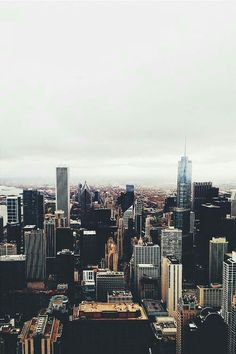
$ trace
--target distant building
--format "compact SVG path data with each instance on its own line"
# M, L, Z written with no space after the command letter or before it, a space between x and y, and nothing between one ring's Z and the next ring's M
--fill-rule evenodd
M144 298L151 298L156 299L158 296L159 283L160 275L160 267L152 264L138 264L137 267L137 282L136 287L139 297Z
M19 196L9 196L6 198L7 210L7 222L10 223L21 223L21 197Z
M64 215L67 221L67 227L70 223L70 196L69 175L69 171L68 167L57 167L56 170L56 209L58 210L62 210L64 211Z
M80 255L81 263L83 267L87 267L89 265L93 265L98 264L99 258L98 260L97 243L97 234L95 230L81 230L80 237Z
M91 211L92 201L92 194L90 189L86 182L85 182L83 187L82 188L80 197L81 213L81 221L82 227L88 227L90 220L89 221Z
M231 196L231 216L236 217L236 190L233 190Z
M196 217L196 219L199 219L201 207L202 204L211 203L212 203L212 199L215 197L218 197L219 189L214 187L212 187L212 182L194 182L193 185L193 193L192 204L192 208L195 213Z
M42 229L43 229L44 217L44 196L39 191L35 190L28 189L23 191L23 216L24 226L29 225L36 225L37 228Z
M143 224L142 226L143 208L143 204L141 200L140 199L136 199L135 201L134 208L134 222L135 232L139 235L137 236L142 236L142 230Z
M4 256L0 256L0 288L3 296L4 291L20 289L24 289L24 288L26 284L26 279L25 275L26 271L25 264L26 262L25 255L2 255Z

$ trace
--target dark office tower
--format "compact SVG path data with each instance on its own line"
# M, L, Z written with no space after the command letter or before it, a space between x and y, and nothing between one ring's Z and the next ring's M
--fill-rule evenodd
M81 221L82 227L87 227L89 223L90 214L91 210L92 196L90 189L88 186L86 182L85 183L81 191L81 195L80 199L81 203Z
M18 254L21 253L21 247L23 246L22 242L21 229L21 225L18 223L8 223L7 226L7 241L10 242L16 242L17 246L17 252Z
M67 249L65 249L57 253L56 259L57 267L57 280L59 283L68 284L70 287L73 283L74 279L74 252L71 251Z
M5 256L0 256L0 293L4 291L20 289L24 289L26 284L25 269L25 265L26 259L25 255L7 255Z
M225 255L226 252L227 254L228 247L228 243L225 238L219 238L221 237L217 238L212 238L212 240L210 240L209 247L209 283L217 283L222 284L223 274L223 263Z
M176 209L177 205L177 200L176 196L170 196L165 199L165 204L164 211L165 213L172 212L175 207Z
M187 209L191 208L191 190L192 168L192 163L185 154L178 163L178 167L177 188L177 207Z
M10 223L21 223L21 197L19 196L9 196L6 198L7 208L7 222Z
M123 191L117 199L117 206L118 204L121 208L123 213L131 207L134 203L134 186L132 185L126 185L126 191L124 194Z
M68 227L58 227L56 230L56 250L57 252L62 250L65 249L72 250L73 248L73 234L72 230Z
M69 184L68 167L57 167L56 170L56 209L59 210L63 210L67 221L67 225L71 224L70 223L70 193Z
M222 236L223 234L226 238L228 242L228 251L233 252L231 251L236 249L236 217L227 215L226 218L223 219L222 224Z
M220 196L212 198L212 204L220 207L222 212L222 216L223 214L225 218L227 216L225 215L230 215L231 211L231 203L230 198L227 194Z
M23 214L24 226L29 225L36 225L37 228L42 229L43 229L44 219L44 196L39 191L35 190L24 190L23 193Z
M101 260L97 259L99 258L97 250L97 238L96 231L92 230L82 230L82 234L80 236L80 257L83 267L85 267L89 265L95 265Z
M135 231L138 236L141 236L142 234L142 229L143 205L142 201L140 199L136 199L135 201L134 208L134 215Z
M208 353L220 354L227 353L227 328L225 323L219 312L216 311L212 308L206 308L201 311L200 315L195 318L188 326L186 333L186 353L197 354L210 354Z
M200 213L200 230L197 242L202 259L202 262L206 264L208 263L209 249L209 242L212 237L215 237L221 234L222 212L220 207L210 204L204 204L201 206Z
M46 246L47 252L47 257L55 257L56 255L56 234L55 219L51 219L44 222L44 230L46 239L46 243L47 247Z
M0 216L0 243L3 239L3 227L4 221L3 220L3 216Z
M94 193L93 202L100 204L101 202L100 192L99 191L95 191Z
M79 204L80 202L81 192L82 188L82 184L80 182L78 185L76 196L76 200Z
M26 267L26 277L28 281L44 281L46 276L46 239L43 230L39 230L26 231L24 235L25 243Z
M219 189L214 187L212 187L212 182L194 182L193 185L193 193L192 204L192 208L195 213L197 219L199 218L200 214L200 209L202 204L211 203L214 197L218 197Z

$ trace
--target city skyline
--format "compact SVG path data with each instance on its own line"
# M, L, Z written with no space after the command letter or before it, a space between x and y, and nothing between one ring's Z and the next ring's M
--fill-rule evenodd
M236 4L231 2L196 2L123 2L17 3L1 3L0 30L5 34L0 40L2 51L0 62L1 81L0 86L2 102L0 112L2 118L0 158L2 179L24 179L54 181L54 166L65 164L70 166L73 178L95 182L130 182L153 185L176 182L176 164L184 149L184 137L187 136L187 154L193 162L193 177L195 181L233 182L236 174L234 133L235 129L235 99L236 47L234 39L236 35Z

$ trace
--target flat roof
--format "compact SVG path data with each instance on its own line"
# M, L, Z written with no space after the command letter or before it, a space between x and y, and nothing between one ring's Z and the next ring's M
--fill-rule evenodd
M82 302L79 306L77 310L77 317L80 318L86 317L86 315L91 319L108 320L106 319L113 320L148 320L148 318L144 311L143 307L136 303L122 303L116 304L112 303L92 302ZM96 316L102 314L110 316L104 318ZM116 318L116 314L121 316L117 317Z

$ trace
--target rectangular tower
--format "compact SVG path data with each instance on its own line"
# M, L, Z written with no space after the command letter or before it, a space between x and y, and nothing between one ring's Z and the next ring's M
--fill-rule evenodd
M69 179L69 174L68 167L57 167L56 170L56 209L59 210L63 210L64 212L64 216L66 217L68 226L70 223L70 200Z

